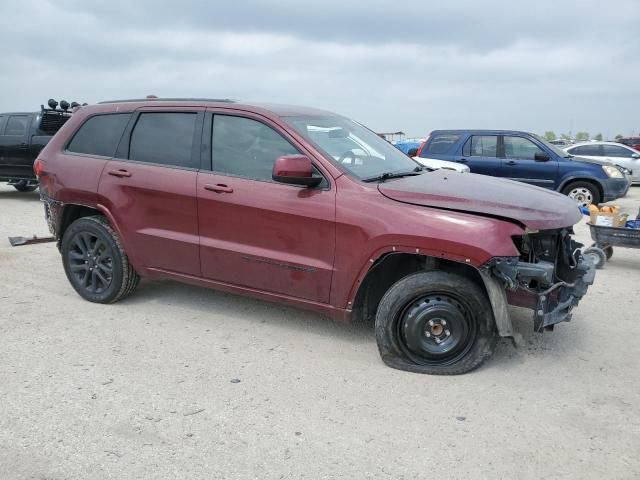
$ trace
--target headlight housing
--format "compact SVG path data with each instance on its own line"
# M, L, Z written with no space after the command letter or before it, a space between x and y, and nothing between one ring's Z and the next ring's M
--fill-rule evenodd
M624 178L624 176L620 170L616 167L612 165L603 165L602 167L607 176L611 178Z

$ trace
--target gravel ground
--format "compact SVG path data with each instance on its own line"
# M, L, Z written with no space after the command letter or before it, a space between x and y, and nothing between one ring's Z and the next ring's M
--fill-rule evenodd
M109 307L82 301L67 282L54 243L10 248L7 235L48 234L37 192L24 195L4 185L0 189L0 479L75 479L352 478L530 478L630 479L640 477L640 367L638 340L640 333L640 250L618 249L574 314L573 322L559 325L553 333L534 334L528 311L513 310L517 329L524 337L524 346L516 348L504 339L491 360L475 373L454 377L421 376L386 368L379 358L371 326L340 326L312 313L171 282L144 282L131 298ZM640 203L640 186L617 202L635 216ZM577 227L578 239L589 239L584 223Z

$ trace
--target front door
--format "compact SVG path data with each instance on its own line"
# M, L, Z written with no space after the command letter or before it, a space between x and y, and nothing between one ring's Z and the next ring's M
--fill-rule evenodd
M199 276L200 271L196 190L197 174L200 164L200 146L203 112L195 110L183 110L176 108L168 111L153 109L143 109L134 116L122 139L115 158L108 161L103 171L99 187L99 193L113 215L126 241L126 246L136 265L146 268Z
M214 114L212 128L205 127L211 137L210 147L207 153L212 160L212 171L199 173L197 187L202 275L206 278L245 287L328 304L333 268L335 241L335 188L328 180L328 175L315 166L325 179L317 188L307 188L274 182L271 177L272 167L279 156L302 153L299 147L294 146L295 141L276 126L261 118Z
M555 158L531 140L525 137L505 135L503 138L503 146L504 154L503 165L504 177L542 187L554 189L558 171L558 164Z

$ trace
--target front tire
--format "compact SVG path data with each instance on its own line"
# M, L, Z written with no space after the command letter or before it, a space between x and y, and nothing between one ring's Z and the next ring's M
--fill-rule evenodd
M376 337L381 358L390 367L418 373L449 375L466 373L480 366L494 352L497 336L492 309L485 293L477 284L463 276L441 271L417 272L401 279L390 288L380 302L376 316Z
M103 216L82 217L73 222L64 233L61 245L62 259L66 275L73 287L80 296L89 301L97 303L113 303L129 295L136 287L140 278L131 265L116 233L111 227Z
M601 200L598 188L590 182L579 181L577 182L573 182L564 187L562 191L563 194L571 198L582 206L587 206L591 204L598 205Z

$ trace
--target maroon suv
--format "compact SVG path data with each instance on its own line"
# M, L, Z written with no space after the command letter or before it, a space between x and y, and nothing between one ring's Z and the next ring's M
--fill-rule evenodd
M575 203L562 195L528 185L480 175L425 169L362 125L333 113L300 107L238 103L225 100L157 99L107 102L79 109L44 149L35 164L50 229L57 238L68 280L83 299L106 304L122 299L135 289L140 278L167 278L311 309L341 321L373 318L381 358L391 367L431 374L459 374L474 369L492 353L498 336L514 336L507 304L533 308L534 328L539 331L571 318L571 312L594 279L594 269L571 238L572 226L582 217Z

